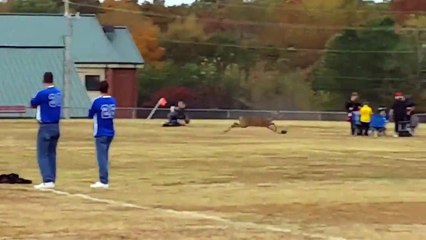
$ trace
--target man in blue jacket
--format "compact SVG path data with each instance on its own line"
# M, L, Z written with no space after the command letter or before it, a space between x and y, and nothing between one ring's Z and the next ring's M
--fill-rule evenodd
M109 188L109 176L108 172L109 158L109 151L110 145L115 135L114 122L116 106L116 100L108 94L108 90L109 86L107 82L104 81L100 83L99 91L100 89L101 96L95 99L94 100L88 114L88 118L93 118L94 122L94 133L96 149L97 160L99 169L99 180L90 186L92 188Z
M47 189L55 187L56 175L56 153L57 145L60 135L59 123L61 116L61 110L62 98L61 91L53 85L53 74L49 72L44 73L43 81L44 89L39 91L31 100L31 106L36 109L36 118L39 124L39 129L37 139L37 155L38 163L42 177L43 182L40 184L33 187L37 189Z

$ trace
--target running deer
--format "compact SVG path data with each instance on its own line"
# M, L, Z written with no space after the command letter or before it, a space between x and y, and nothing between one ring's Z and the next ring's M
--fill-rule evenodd
M225 133L229 132L232 128L237 128L237 127L241 128L254 127L265 127L272 131L276 133L286 134L288 132L285 130L280 131L282 132L278 132L278 129L276 125L272 122L273 120L269 118L253 116L241 116L238 123L236 122L234 123L226 130L223 132Z

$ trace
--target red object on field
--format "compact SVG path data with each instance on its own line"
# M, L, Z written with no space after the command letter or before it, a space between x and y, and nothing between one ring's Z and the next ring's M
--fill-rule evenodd
M167 100L165 98L161 98L159 101L159 105L164 106L167 104Z
M403 96L403 93L401 92L396 92L395 95L395 97L399 97Z

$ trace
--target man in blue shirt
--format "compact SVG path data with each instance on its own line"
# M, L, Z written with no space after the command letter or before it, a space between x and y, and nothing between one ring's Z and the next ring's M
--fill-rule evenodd
M98 181L90 186L92 188L108 188L109 186L108 172L109 152L110 145L114 137L115 133L114 127L114 123L116 104L116 100L108 94L108 90L109 86L107 82L104 81L100 83L99 91L100 89L101 96L100 96L94 100L88 114L88 118L93 118L94 122L94 133L96 149L97 160L99 169L99 181Z
M61 112L62 96L60 91L53 84L53 74L49 72L44 73L43 81L44 89L39 91L31 100L31 106L36 109L36 118L39 123L39 129L37 139L37 155L38 163L42 177L43 182L40 184L33 187L37 189L47 189L55 187L56 175L56 154L57 144L60 136L59 123L61 116Z

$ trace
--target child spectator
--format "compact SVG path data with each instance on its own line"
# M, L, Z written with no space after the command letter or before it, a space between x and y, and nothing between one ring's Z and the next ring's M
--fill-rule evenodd
M360 112L358 111L353 111L351 115L351 125L353 128L353 135L356 136L362 135L361 129L362 130L360 119Z
M358 126L354 125L353 114L356 112L358 112L361 106L361 105L358 101L358 94L357 92L353 92L351 95L350 99L345 103L345 109L347 112L347 122L348 120L351 124L351 134L353 135L357 135L358 131L357 127Z
M373 113L372 108L367 104L369 104L368 102L364 102L364 104L362 108L360 110L360 115L361 129L362 135L367 136L368 136L369 129L370 127L371 117Z
M384 107L379 107L377 111L372 117L371 121L370 126L373 132L374 136L374 137L378 137L380 135L386 135L386 125L388 121L386 110L386 108Z

